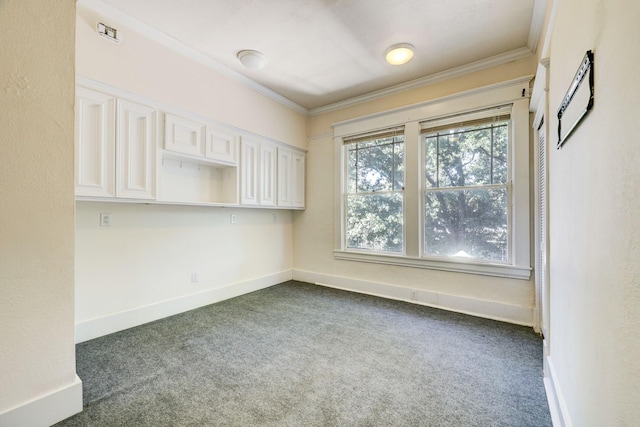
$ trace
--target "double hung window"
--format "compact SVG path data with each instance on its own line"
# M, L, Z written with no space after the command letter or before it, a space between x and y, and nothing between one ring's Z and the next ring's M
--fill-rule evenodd
M531 275L529 234L529 122L528 99L522 95L528 88L529 80L523 79L430 102L334 124L335 172L335 235L334 258L343 260L368 262L516 278L528 280Z
M367 134L344 139L347 169L346 190L344 194L346 210L346 247L350 249L360 249L387 252L403 252L404 217L403 201L404 183L404 127L399 127L372 134Z
M424 181L423 256L474 258L472 259L505 262L509 261L509 214L510 202L508 149L510 116L502 115L434 127L428 123L422 124L422 138L424 158Z

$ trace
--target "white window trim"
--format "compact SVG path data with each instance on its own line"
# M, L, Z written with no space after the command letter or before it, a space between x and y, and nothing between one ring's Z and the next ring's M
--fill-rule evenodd
M341 210L341 221L345 228L344 229L341 235L341 247L344 247L347 252L354 253L361 253L365 255L372 253L388 254L392 256L402 256L406 255L406 240L407 234L405 225L407 220L406 215L407 208L406 205L406 189L392 191L394 192L402 194L403 214L402 241L402 247L400 251L390 251L386 252L382 251L373 251L365 249L353 248L346 248L346 224L347 220L346 215L346 201L348 193L344 187L347 181L343 179L343 186L341 186L341 206L343 207ZM342 162L343 178L347 176L348 172L347 159L348 155L344 146L344 142L342 138L340 138L341 149L340 150L340 154L343 158ZM405 131L405 140L403 140L403 150L405 154L403 157L403 167L406 172L406 165L407 161L406 156L406 129ZM405 172L404 181L406 184L406 174Z
M333 124L334 130L334 204L334 259L441 270L529 280L531 276L530 241L529 156L529 83L532 76L525 77L411 106L349 120ZM471 260L428 258L422 256L421 198L423 193L420 176L422 168L420 122L501 106L512 103L511 117L512 123L511 168L510 173L512 188L510 263L496 263ZM343 152L343 137L401 125L405 125L405 153L404 242L405 252L401 254L348 250L345 246L345 210L343 193L344 189L346 168ZM416 154L412 160L412 152Z

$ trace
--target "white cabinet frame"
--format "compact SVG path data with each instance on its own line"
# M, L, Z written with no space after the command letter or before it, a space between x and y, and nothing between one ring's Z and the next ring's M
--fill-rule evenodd
M156 175L157 113L153 108L128 101L118 99L117 104L118 117L116 127L117 131L116 148L116 179L117 187L116 196L124 198L149 199L156 199Z
M115 133L116 111L116 97L79 87L76 91L75 120L75 190L77 196L98 197L115 197Z

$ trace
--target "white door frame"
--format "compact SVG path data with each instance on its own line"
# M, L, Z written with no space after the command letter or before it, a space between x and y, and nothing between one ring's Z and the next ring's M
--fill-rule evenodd
M533 127L534 141L535 209L535 294L534 329L543 335L544 356L548 356L550 352L549 344L550 328L550 302L549 259L548 184L548 135L548 87L549 59L541 61L537 71L529 110L534 113Z

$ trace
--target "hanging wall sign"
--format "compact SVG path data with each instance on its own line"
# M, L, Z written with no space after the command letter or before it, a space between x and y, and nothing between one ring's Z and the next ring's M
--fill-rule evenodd
M590 49L586 54L570 86L557 113L558 121L558 139L557 148L559 149L565 142L573 131L585 117L593 107L594 99L594 83L593 66L594 60L593 53Z

